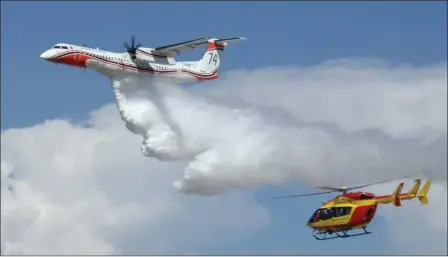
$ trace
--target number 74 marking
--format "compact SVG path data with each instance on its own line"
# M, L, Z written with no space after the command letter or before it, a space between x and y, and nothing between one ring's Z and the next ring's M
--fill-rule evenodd
M218 55L212 52L209 53L210 57L209 64L211 64L212 60L215 64L216 67L217 63L217 59Z

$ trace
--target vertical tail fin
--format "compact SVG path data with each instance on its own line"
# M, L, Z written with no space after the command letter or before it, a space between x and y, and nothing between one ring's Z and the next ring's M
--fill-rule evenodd
M222 53L229 42L241 41L246 39L242 37L236 37L234 38L220 39L212 38L208 40L208 45L206 50L202 58L198 63L196 68L198 72L206 73L209 74L217 72L221 63Z
M404 185L404 183L400 183L395 190L392 195L393 200L393 204L396 206L401 206L401 204L400 195Z
M225 45L224 44L215 42L217 40L215 39L209 39L209 42L206 50L202 58L199 62L197 66L197 70L200 72L205 73L212 73L216 72L219 68L221 60L221 54L225 47Z
M431 185L431 181L427 181L420 191L417 196L419 200L422 204L428 204L428 199L427 195L429 191Z
M412 188L411 188L407 194L408 197L411 198L415 198L417 195L418 190L421 184L421 179L416 179L414 182L414 184Z

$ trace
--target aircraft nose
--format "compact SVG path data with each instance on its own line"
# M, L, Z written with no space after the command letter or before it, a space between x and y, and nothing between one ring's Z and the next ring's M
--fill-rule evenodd
M40 56L40 58L47 60L48 60L50 56L49 51L47 51L43 52Z

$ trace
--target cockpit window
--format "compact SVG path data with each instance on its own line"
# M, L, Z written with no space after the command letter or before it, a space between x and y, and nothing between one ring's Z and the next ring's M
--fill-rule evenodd
M318 221L318 220L320 213L320 209L319 209L317 210L316 210L310 218L308 222L310 223Z
M52 48L61 49L70 49L66 46L63 46L57 45Z
M309 220L310 223L316 222L320 220L326 220L331 218L334 216L334 212L333 212L332 208L324 208L316 210L316 211Z
M334 217L339 217L343 216L350 215L352 208L353 207L334 207L332 208L323 208L316 210L314 214L311 217L308 222L311 223L316 222L322 220L326 220L330 219Z
M322 220L326 220L332 218L334 216L334 212L333 209L327 208L329 209L321 209L321 212L319 218Z

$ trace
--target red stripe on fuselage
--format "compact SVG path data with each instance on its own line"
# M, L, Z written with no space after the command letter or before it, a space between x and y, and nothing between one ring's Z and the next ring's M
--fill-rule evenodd
M181 74L176 70L161 70L150 68L140 67L136 65L135 66L130 64L117 62L110 60L105 60L97 57L84 54L79 51L70 50L58 54L52 57L50 61L61 63L72 66L82 67L85 68L86 66L86 62L91 59L97 61L107 64L113 65L117 67L126 69L131 70L137 70L146 72L151 73L176 73ZM216 69L210 73L199 73L184 69L180 71L192 76L199 80L212 80L218 78L219 76L217 73L218 69ZM68 54L72 51L73 53Z

